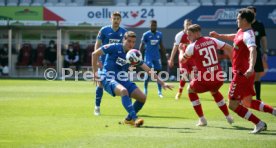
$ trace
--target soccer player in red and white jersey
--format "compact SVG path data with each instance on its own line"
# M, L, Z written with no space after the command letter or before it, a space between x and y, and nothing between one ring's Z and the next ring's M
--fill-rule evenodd
M174 65L174 58L177 51L178 49L179 53L179 60L180 58L180 52L182 51L184 52L186 48L190 43L190 42L187 37L187 28L192 24L192 20L188 19L185 19L183 24L184 30L183 30L176 34L175 38L175 42L173 48L171 52L171 54L170 58L168 62L171 69ZM192 61L188 61L188 62L184 64L185 63L180 62L180 59L179 62L180 73L186 75L181 78L178 92L175 97L176 100L180 99L184 87L186 82L184 78L187 78L188 74L190 74L193 69L193 65Z
M229 95L229 108L239 115L239 116L248 120L255 124L254 130L250 132L254 134L258 133L267 129L267 125L247 109L250 108L260 111L265 112L272 114L276 116L276 110L272 108L272 106L267 105L262 102L258 100L253 100L252 98L255 94L253 86L254 86L254 75L255 77L254 67L256 59L256 51L255 36L253 31L251 27L251 24L254 19L254 13L248 9L244 8L240 9L237 18L237 22L239 30L236 34L219 34L214 31L210 32L210 36L226 40L230 40L234 41L233 54L232 58L233 72L234 76L230 86Z
M206 37L201 37L201 28L198 24L194 24L189 26L187 32L189 40L193 42L187 46L187 48L183 55L181 53L181 61L185 63L186 61L191 60L193 61L197 69L197 77L193 77L188 88L188 95L196 113L198 114L199 120L197 126L206 126L207 122L204 116L199 98L197 94L198 93L211 92L214 99L220 109L224 114L229 124L233 124L233 118L229 114L228 108L221 93L219 92L219 88L222 86L224 81L222 68L219 64L216 49L221 49L231 51L232 47L228 44L224 42L218 40L214 38Z

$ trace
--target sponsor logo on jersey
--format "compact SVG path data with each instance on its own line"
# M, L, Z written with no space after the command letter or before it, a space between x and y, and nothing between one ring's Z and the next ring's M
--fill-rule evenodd
M116 61L116 65L117 64L121 66L123 66L127 64L127 61L125 59L118 57Z
M114 43L119 43L120 41L120 39L109 39L109 44Z

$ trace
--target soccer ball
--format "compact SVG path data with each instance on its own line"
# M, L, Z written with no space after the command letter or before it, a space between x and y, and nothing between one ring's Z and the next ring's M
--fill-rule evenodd
M132 49L128 51L126 55L127 64L128 63L131 65L135 66L139 64L143 61L142 59L142 55L140 51L136 49Z

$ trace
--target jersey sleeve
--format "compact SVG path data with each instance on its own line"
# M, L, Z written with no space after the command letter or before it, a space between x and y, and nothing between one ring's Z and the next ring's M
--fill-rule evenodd
M185 52L185 58L191 58L189 57L193 56L194 52L194 42L193 44L189 44L186 49Z
M145 33L142 35L141 42L145 44L146 42L146 34Z
M104 39L104 28L101 28L98 33L97 38L97 40L99 40L103 41Z
M225 45L226 43L222 41L215 38L210 38L216 43L217 47L215 48L220 49L222 49Z
M179 34L176 34L175 38L175 42L174 45L179 45L181 41L182 36L181 33L177 33Z
M243 40L245 44L248 48L254 46L256 47L255 38L255 36L252 30L251 30L244 32Z
M102 48L100 48L103 52L105 54L109 54L115 51L114 48L115 48L115 44L107 44L100 47Z

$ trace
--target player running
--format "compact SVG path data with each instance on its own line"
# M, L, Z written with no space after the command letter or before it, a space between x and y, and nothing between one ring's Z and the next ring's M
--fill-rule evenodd
M180 74L184 76L179 80L179 84L180 82L178 92L175 97L176 100L179 100L182 94L183 89L185 85L186 81L184 78L188 78L188 74L192 74L191 73L193 69L193 64L192 60L188 60L186 63L182 63L180 60L180 52L183 51L185 52L186 48L190 43L189 39L188 41L187 31L188 27L192 24L192 20L188 19L185 19L183 24L184 30L183 30L176 34L175 38L175 42L173 48L171 52L171 56L169 60L169 65L171 69L174 65L174 58L177 51L178 49L179 53L179 57L178 55L179 62Z
M232 62L234 76L230 86L229 93L229 108L239 115L239 116L248 120L255 124L255 129L249 133L255 134L267 129L266 123L262 121L251 112L247 108L251 108L258 111L266 112L272 114L276 117L276 111L273 107L266 104L258 100L253 100L252 98L255 94L253 86L254 86L254 78L255 76L254 67L256 60L256 50L255 37L254 32L251 27L251 24L254 19L254 13L250 10L245 8L239 10L237 18L237 24L239 29L236 34L219 34L215 31L210 32L210 36L226 40L229 40L234 42Z
M123 37L125 33L127 30L119 26L121 21L121 16L119 12L113 12L111 18L112 25L108 25L101 28L98 34L94 50L96 50L102 45L104 45L112 43L122 43ZM99 116L100 114L100 106L103 94L103 88L100 82L99 82L96 88L96 95L95 102L94 115ZM98 72L100 73L102 68L102 63L103 63L105 59L105 55L103 55L100 57L100 61L98 62L99 66Z
M201 28L198 24L194 24L189 26L187 32L189 40L194 43L189 44L185 52L181 54L181 62L185 63L188 59L193 61L198 71L197 77L193 77L188 88L188 95L196 113L198 114L199 120L197 126L207 126L207 121L204 116L200 101L199 100L198 93L203 93L209 91L212 95L214 99L218 106L225 116L229 124L233 124L233 119L230 115L226 104L222 95L219 91L219 89L223 84L224 79L222 76L223 72L221 66L219 65L217 56L216 49L221 49L225 50L230 51L232 47L226 43L218 40L214 38L206 37L201 37Z
M126 61L126 55L128 51L134 47L136 40L136 34L131 31L127 31L124 36L123 43L119 43L109 44L105 45L93 52L92 57L92 68L94 76L94 80L95 82L95 77L99 77L96 69L98 68L97 63L98 58L102 55L107 55L103 67L103 71L100 75L101 82L106 92L113 96L121 96L121 100L124 107L128 114L123 123L125 124L132 125L138 127L142 125L144 121L143 119L137 117L137 113L141 110L146 100L146 97L136 85L136 84L132 82L127 78L125 79L118 77L119 74L123 72L127 72L130 65ZM167 84L160 80L156 74L154 74L154 77L161 86L165 89L167 88L172 89L172 86ZM149 74L153 71L145 64L141 61L138 65ZM131 98L134 98L136 101L132 104ZM96 81L100 81L97 78Z
M144 33L142 37L141 42L139 49L141 52L142 54L145 50L144 56L144 60L147 66L154 69L155 72L156 70L158 75L162 68L162 67L161 56L164 57L165 59L166 49L164 48L163 41L163 36L161 32L159 31L157 31L157 21L155 20L151 20L150 25L150 30ZM144 92L146 96L148 92L148 83L150 79L148 75L147 78L144 83ZM160 98L163 98L161 85L158 83L157 82L158 88L158 94ZM160 57L160 52L161 50L161 55Z

